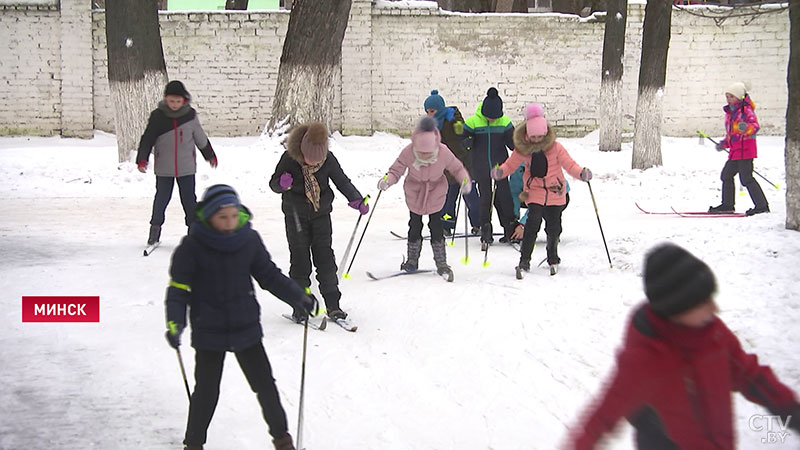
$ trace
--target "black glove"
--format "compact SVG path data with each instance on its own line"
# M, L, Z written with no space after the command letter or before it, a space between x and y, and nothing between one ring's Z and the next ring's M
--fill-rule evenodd
M185 326L172 321L168 321L168 329L165 334L165 336L170 346L176 349L180 346L180 337L183 330Z
M312 317L316 316L318 314L319 306L319 302L313 294L309 294L301 297L299 306L301 310Z

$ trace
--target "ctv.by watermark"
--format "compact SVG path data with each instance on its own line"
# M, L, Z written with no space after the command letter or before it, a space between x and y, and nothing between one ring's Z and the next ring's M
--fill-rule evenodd
M767 435L761 439L761 444L783 444L790 433L788 430L793 416L787 416L785 419L777 415L757 415L750 416L748 423L749 429L756 432L761 432Z

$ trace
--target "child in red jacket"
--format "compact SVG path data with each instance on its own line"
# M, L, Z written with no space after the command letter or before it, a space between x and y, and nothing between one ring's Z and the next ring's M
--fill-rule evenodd
M569 449L583 450L594 448L605 433L609 432L623 416L636 428L637 449L659 449L730 450L735 449L735 435L731 392L740 391L748 400L764 406L772 413L784 417L793 416L788 425L800 431L800 405L793 391L780 382L770 368L759 364L755 355L745 353L736 337L715 314L718 309L712 297L716 289L716 281L711 269L702 261L677 245L666 243L651 250L646 257L644 272L645 292L649 303L638 306L633 313L622 350L618 356L616 372L599 403L593 405L571 437Z

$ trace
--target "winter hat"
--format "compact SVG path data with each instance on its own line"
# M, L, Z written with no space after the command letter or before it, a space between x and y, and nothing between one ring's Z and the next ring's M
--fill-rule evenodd
M533 103L530 104L525 107L526 128L527 136L546 136L548 128L547 120L544 118L541 105Z
M747 94L747 90L746 85L742 82L734 82L726 88L726 93L729 93L741 100Z
M235 207L239 208L241 204L236 191L230 186L222 184L218 184L210 187L206 190L201 201L198 205L198 211L203 219L207 220L222 208L231 207Z
M313 122L308 125L307 129L301 140L300 147L301 152L306 162L311 165L315 165L323 162L326 158L328 150L328 134L326 126L319 122Z
M708 265L684 249L674 244L666 243L649 250L645 260L644 277L645 293L649 301L651 309L660 316L669 317L687 311L707 301L716 290L716 282L715 277Z
M496 88L492 87L487 90L487 95L482 104L481 110L481 114L488 119L497 119L503 116L503 103Z
M432 90L430 96L428 96L424 102L424 108L426 111L430 109L436 110L438 114L438 112L442 112L445 110L446 106L444 99L438 94L438 90Z
M432 117L426 116L421 118L413 133L412 139L415 151L422 153L433 153L438 147L440 140L440 135L437 128L437 121Z
M164 94L165 98L168 95L177 95L186 98L187 100L191 100L191 96L181 81L174 80L169 82L165 88Z

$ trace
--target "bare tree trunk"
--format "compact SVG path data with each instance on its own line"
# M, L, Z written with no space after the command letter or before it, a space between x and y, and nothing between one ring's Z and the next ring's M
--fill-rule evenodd
M605 24L600 97L600 128L599 151L620 151L622 138L622 93L623 63L627 13L627 0L608 0L608 8Z
M275 97L273 102L272 116L266 130L272 132L288 123L290 128L294 125L311 121L320 121L331 129L333 111L335 77L340 64L342 43L350 12L351 0L329 0L322 2L311 0L294 0L281 57Z
M248 0L226 0L225 10L247 10L248 6Z
M639 76L635 123L632 164L632 169L644 169L662 165L661 142L661 134L663 98L663 89L665 85L667 57L670 38L671 14L671 3L664 0L647 0L643 29L643 37Z
M790 52L787 81L788 85L788 101L786 117L785 159L786 197L786 229L800 231L800 2L792 1L789 5L790 29Z
M109 0L106 5L106 31L108 62L108 75L111 98L115 113L115 130L117 137L119 163L131 159L131 152L135 152L151 111L162 97L162 92L167 80L167 74L160 34L157 4L156 0Z

